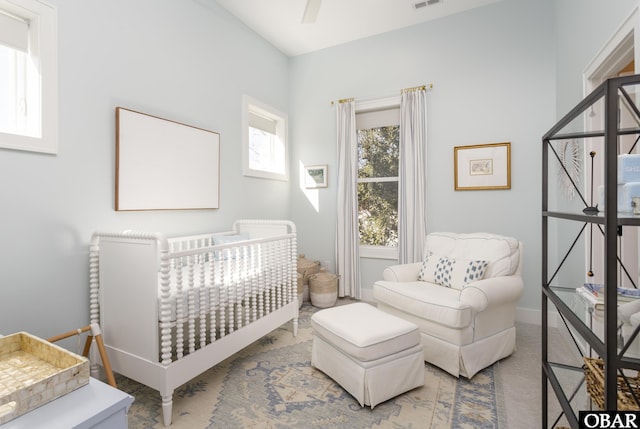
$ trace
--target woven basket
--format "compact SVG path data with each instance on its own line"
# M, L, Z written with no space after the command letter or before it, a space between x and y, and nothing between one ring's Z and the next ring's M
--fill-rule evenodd
M297 262L297 272L303 275L303 280L304 284L308 284L309 278L310 276L319 272L320 270L320 261L313 261L305 258L305 254L299 254Z
M321 308L331 307L336 304L338 293L338 280L339 276L328 272L323 268L321 268L319 273L312 274L309 278L310 296L311 302L313 306Z
M602 359L594 358L584 357L585 364L584 369L585 378L588 392L591 398L601 410L604 410L604 364ZM622 411L635 411L640 410L640 407L634 398L631 392L640 400L640 373L634 377L626 377L626 382L624 377L617 375L617 410Z

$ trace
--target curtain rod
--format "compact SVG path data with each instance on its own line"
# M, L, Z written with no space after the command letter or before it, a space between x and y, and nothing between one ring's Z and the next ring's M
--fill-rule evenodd
M413 91L422 90L428 90L433 89L433 84L429 84L425 85L422 85L414 87L407 88L400 90L400 93L404 93ZM339 104L356 100L356 98L353 97L349 98L340 99L336 102ZM331 105L335 105L336 101L331 101Z

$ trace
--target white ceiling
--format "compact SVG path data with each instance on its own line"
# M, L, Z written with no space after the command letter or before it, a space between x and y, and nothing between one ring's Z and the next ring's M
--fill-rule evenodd
M295 56L378 34L414 25L502 0L441 0L437 3L418 8L413 7L417 3L430 3L424 0L310 0L320 4L315 23L301 23L308 0L216 0L220 5L288 56Z

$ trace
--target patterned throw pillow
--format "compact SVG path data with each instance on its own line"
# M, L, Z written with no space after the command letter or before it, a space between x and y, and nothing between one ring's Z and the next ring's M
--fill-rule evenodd
M457 259L431 253L424 259L418 276L418 280L434 283L443 286L456 289L462 289L469 283L482 279L488 265L488 261L482 260L473 260Z

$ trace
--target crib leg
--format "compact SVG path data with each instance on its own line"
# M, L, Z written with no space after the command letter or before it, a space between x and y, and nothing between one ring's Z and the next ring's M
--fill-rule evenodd
M293 334L295 338L297 336L298 328L298 317L294 317L293 320Z
M171 425L172 417L172 394L166 396L162 396L162 406L163 422L165 427L169 427Z

